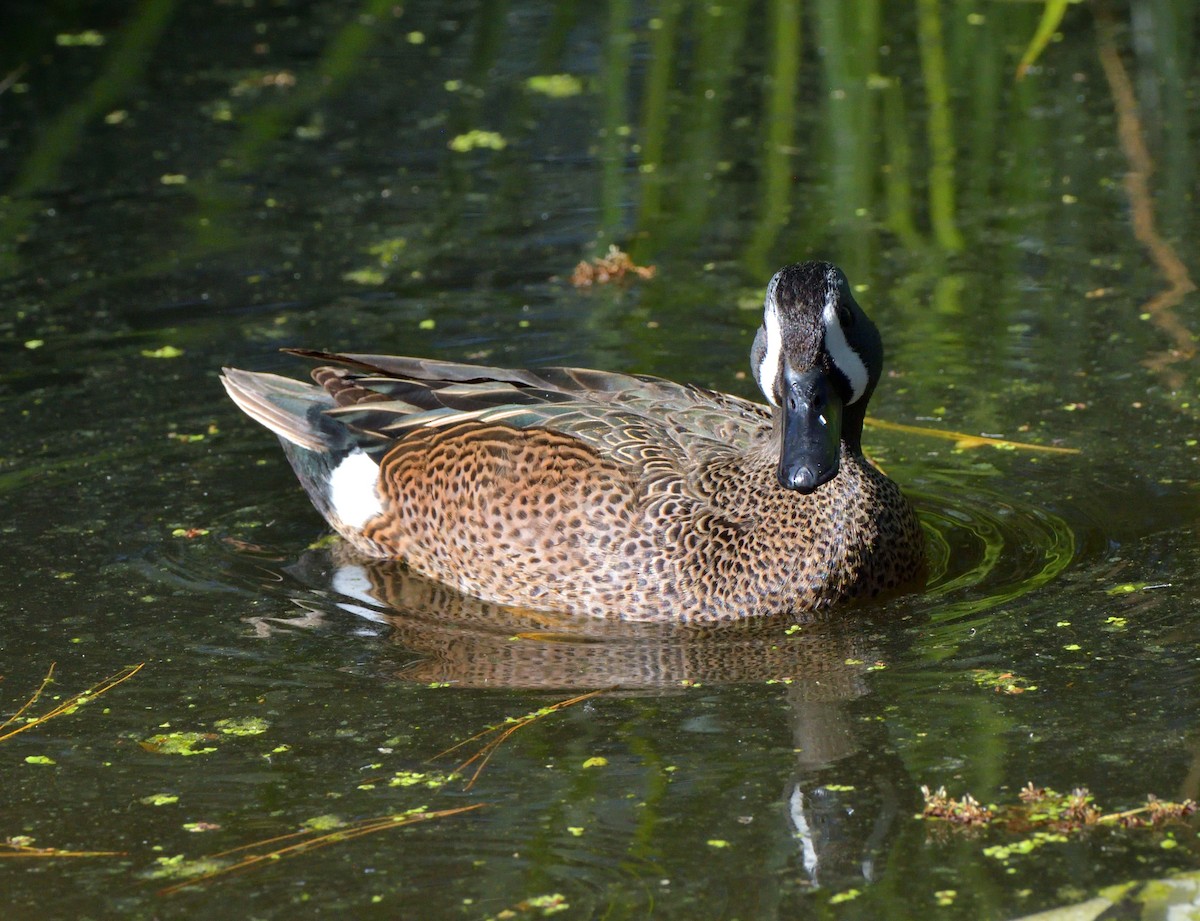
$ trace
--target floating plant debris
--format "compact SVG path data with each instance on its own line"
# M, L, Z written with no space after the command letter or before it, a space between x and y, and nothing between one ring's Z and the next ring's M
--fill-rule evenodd
M964 828L1000 827L1009 832L1047 831L1063 835L1077 832L1085 828L1099 826L1130 828L1155 827L1185 819L1196 812L1197 804L1189 798L1178 803L1161 800L1152 794L1148 795L1143 806L1115 813L1104 813L1095 803L1092 794L1085 788L1077 788L1066 794L1047 788L1037 787L1030 782L1019 792L1019 803L1010 805L983 805L967 792L960 800L950 797L943 786L932 792L928 786L920 787L925 803L920 817Z
M581 261L575 268L571 277L571 283L577 287L586 287L596 284L603 284L622 281L631 276L643 279L652 279L657 271L655 266L637 266L629 255L611 244L605 256L589 261Z

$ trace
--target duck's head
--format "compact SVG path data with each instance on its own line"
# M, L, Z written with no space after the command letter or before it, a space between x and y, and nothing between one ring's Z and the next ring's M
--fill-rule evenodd
M861 452L861 434L867 403L882 371L883 351L878 330L857 304L844 274L836 266L821 261L788 265L776 273L767 287L763 324L756 335L751 356L753 372L768 402L774 407L781 448L777 473L781 485L807 495L837 475L842 450Z

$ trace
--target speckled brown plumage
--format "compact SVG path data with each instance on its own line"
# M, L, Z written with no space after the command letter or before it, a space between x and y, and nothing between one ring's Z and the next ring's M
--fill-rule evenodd
M276 377L226 369L225 386L241 407L280 435L294 467L316 504L354 547L371 556L401 559L417 571L484 600L536 609L635 620L722 621L795 611L809 611L914 585L924 574L924 541L916 516L897 486L864 459L854 430L840 442L836 475L808 493L782 485L780 412L739 398L653 378L573 369L524 371L384 356L298 352L340 365L318 367L314 387ZM865 394L853 391L856 356L871 351L853 340L840 359L851 371L840 375L837 355L824 359L818 331L792 335L811 355L756 342L756 377L771 382L759 353L774 354L787 370L827 363L850 425L858 427L878 371L875 366ZM360 452L379 467L369 517L357 524L343 520L329 488L331 472L351 452ZM836 279L812 295L811 322L855 331L849 319L820 319ZM790 399L779 374L778 401Z

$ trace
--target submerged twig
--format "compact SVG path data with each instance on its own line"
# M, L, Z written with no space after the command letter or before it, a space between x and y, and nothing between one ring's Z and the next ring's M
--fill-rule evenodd
M31 844L26 844L14 839L0 842L0 859L11 858L74 858L112 856L126 856L128 852L118 851L75 851L50 847L36 847Z
M17 82L27 69L28 64L22 64L7 74L0 82L0 94L2 94L12 87Z
M480 732L451 746L428 760L433 761L443 757L459 749L468 744L491 734L495 734L493 738L487 742L473 755L452 770L456 775L478 760L479 764L463 789L470 790L495 751L516 731L548 715L606 692L607 688L592 691L561 701L518 718L510 718L502 725L488 727Z
M869 416L864 422L865 426L880 429L938 438L955 442L955 448L968 449L987 446L1004 449L1063 454L1078 454L1081 450L1073 448L1043 445L1020 442L998 437L965 433L886 421Z
M0 724L0 733L18 720L37 701L53 679L56 663L52 663L40 685L17 711ZM7 734L0 737L7 738Z
M11 716L0 723L0 742L66 713L72 712L80 706L116 687L133 676L144 667L145 663L129 666L88 689L61 702L47 712L31 719L13 729L8 729L28 710L39 700L45 690L53 680L56 663L52 663L40 685L19 709Z
M287 846L249 855L227 866L210 871L159 890L159 895L166 895L231 874L251 869L267 861L273 861L305 854L316 849L392 828L396 828L459 814L483 808L487 803L477 803L471 805L429 812L421 809L403 813L370 818L347 824L326 832L303 831L262 840L214 854L201 860L218 860L229 855L297 838L305 839Z

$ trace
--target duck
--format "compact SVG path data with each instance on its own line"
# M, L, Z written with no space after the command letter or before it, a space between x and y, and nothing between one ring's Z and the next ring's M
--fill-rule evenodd
M779 615L815 615L921 587L926 569L925 540L916 511L897 485L865 457L861 441L867 405L882 374L883 350L880 332L856 301L844 272L829 262L785 265L769 281L751 353L751 371L767 403L652 376L577 368L509 369L423 358L291 348L284 352L318 362L308 383L276 374L224 368L220 379L236 406L279 437L289 462L316 509L357 554L400 561L417 573L485 602L530 610L638 621L710 624Z

